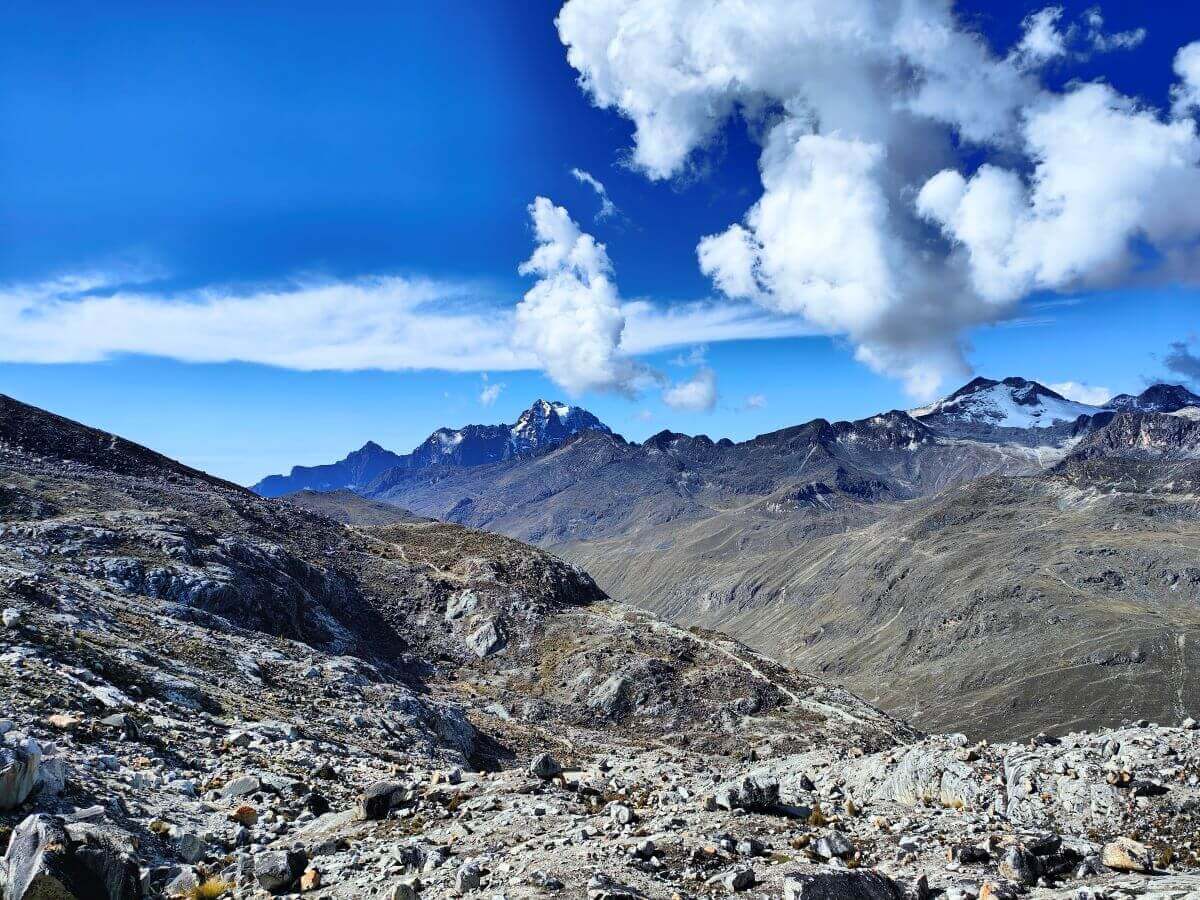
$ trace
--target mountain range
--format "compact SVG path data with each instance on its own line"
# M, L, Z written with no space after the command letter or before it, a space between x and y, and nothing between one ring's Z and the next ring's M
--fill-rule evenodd
M1105 724L1142 702L1174 715L1197 659L1195 597L1200 547L1196 492L1200 398L1181 386L1157 385L1099 407L1077 403L1034 381L975 379L936 404L847 422L813 421L737 443L664 431L636 444L606 429L584 428L532 453L468 465L448 461L391 467L355 491L421 515L496 531L552 549L589 570L607 592L684 624L720 629L793 666L826 672L890 711L928 728L968 728L997 736L1019 736L1034 727ZM1114 682L1102 710L1086 702L1096 678Z
M459 429L439 428L409 454L395 454L370 441L338 462L311 467L295 466L288 475L270 475L252 487L261 496L275 497L299 490L328 491L342 489L369 491L374 480L389 470L422 470L440 466L471 467L493 462L530 457L559 445L570 436L584 430L611 431L587 410L561 403L538 400L511 425L468 425Z

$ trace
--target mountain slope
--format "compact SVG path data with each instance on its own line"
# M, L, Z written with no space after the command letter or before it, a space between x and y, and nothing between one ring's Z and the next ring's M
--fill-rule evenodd
M1200 463L1179 430L1194 431L1196 423L1170 416L1122 414L1048 472L1030 477L982 477L930 498L892 506L875 519L840 517L844 528L787 532L769 543L744 529L744 514L732 522L720 517L676 530L656 552L627 537L560 548L560 552L586 566L615 596L635 596L659 615L728 632L788 664L821 671L927 729L956 728L1008 738L1051 727L1061 729L1114 723L1137 713L1166 719L1194 709L1194 683L1200 671ZM1168 435L1167 450L1153 448L1147 435Z
M470 469L390 470L367 487L366 494L430 516L496 530L550 546L576 541L640 535L648 547L668 543L671 527L743 510L753 520L761 512L775 521L795 506L821 497L819 505L890 503L928 494L989 472L1028 471L1061 459L1060 450L946 441L904 412L895 411L855 422L815 421L740 443L662 432L637 445L607 434L586 431L553 451L529 460L516 460Z
M406 522L422 521L422 518L398 506L368 499L346 489L330 491L304 490L284 495L279 499L307 510L321 514L346 525L367 526L380 526Z
M931 728L967 727L1010 737L1055 724L1115 723L1143 692L1164 718L1179 706L1169 673L1194 668L1189 650L1180 658L1167 638L1115 623L1106 578L1135 582L1144 567L1161 564L1185 581L1198 551L1191 541L1191 483L1176 470L1195 456L1195 422L1183 416L1082 409L1034 382L977 380L916 417L896 412L844 424L818 420L740 443L662 432L638 446L606 434L581 434L548 454L469 469L392 470L367 487L371 495L433 517L496 530L547 546L588 568L607 591L679 622L723 630L786 662L825 670L894 711ZM1082 664L1054 650L1059 618L1097 653L1106 639L1145 664L1123 670L1099 707L1085 703L1083 683L1118 670ZM1149 622L1173 614L1174 581L1138 592L1129 615ZM1115 521L1128 524L1128 544L1114 551L1116 577L1096 568L1093 549L1112 539ZM960 618L979 633L995 632L996 644L961 638L933 651L913 635L957 633ZM1087 503L1074 502L1079 485L1064 495L1065 472L1086 472L1093 481ZM1046 693L1045 706L1015 713L1007 704L1037 690ZM1008 662L1009 644L1036 649L1042 669L1030 669L1031 658ZM996 397L1023 410L995 415ZM1028 534L1045 528L1045 543L1028 546ZM895 606L878 591L895 580ZM895 669L914 672L911 680L884 677ZM1147 489L1146 467L1165 476ZM977 672L988 672L993 687L980 687ZM1059 561L1056 548L1079 548Z

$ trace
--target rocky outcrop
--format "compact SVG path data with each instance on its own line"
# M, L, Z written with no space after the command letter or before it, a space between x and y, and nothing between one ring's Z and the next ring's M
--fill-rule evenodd
M48 897L58 900L138 900L142 896L138 858L128 837L113 830L82 824L67 824L63 820L38 813L23 820L14 830L0 868L0 882L5 900L41 900Z

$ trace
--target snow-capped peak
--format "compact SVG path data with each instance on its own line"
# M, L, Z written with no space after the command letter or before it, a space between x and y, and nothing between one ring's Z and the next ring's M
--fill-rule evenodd
M1073 422L1081 416L1095 415L1101 408L1070 400L1039 383L1021 378L1007 378L1000 382L982 378L977 378L949 396L928 406L909 411L914 418L931 423L964 423L1023 429L1049 427L1056 424Z

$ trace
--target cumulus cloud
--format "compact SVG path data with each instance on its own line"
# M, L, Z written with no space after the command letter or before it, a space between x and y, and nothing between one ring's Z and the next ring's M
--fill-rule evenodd
M1055 383L1047 385L1053 390L1068 399L1095 406L1102 406L1113 396L1113 392L1107 387L1097 386L1070 381Z
M602 206L595 217L596 221L600 221L610 218L618 213L618 209L611 200L605 186L587 171L577 168L572 168L569 173L578 181L591 187L599 199Z
M744 119L761 138L761 194L741 221L699 240L698 265L726 297L804 319L821 332L849 337L861 362L899 378L918 396L934 393L945 377L966 370L960 337L968 328L1010 317L1028 291L1110 284L1146 265L1149 246L1163 271L1187 271L1187 248L1200 234L1195 126L1145 107L1102 84L1074 84L1060 93L1041 84L1038 67L1051 60L1136 45L1144 34L1106 34L1098 10L1068 26L1054 6L1029 16L1017 46L1000 53L958 20L945 0L851 0L833 7L821 0L567 0L556 23L582 87L598 106L617 110L635 125L630 163L656 181L684 175L733 118ZM1183 56L1175 107L1191 107L1192 58ZM960 173L961 159L984 164Z
M767 404L767 400L766 396L760 393L756 393L747 396L744 400L742 406L743 410L756 410L765 408Z
M674 409L689 411L709 412L714 408L718 397L716 373L710 368L704 365L688 380L668 387L663 391L662 398L664 403Z
M1012 301L1036 289L1060 289L1112 280L1131 269L1139 260L1136 243L1145 242L1166 258L1188 257L1200 232L1200 142L1193 122L1164 119L1102 83L1076 85L1065 94L1044 98L1029 110L1022 133L1025 148L1035 164L1028 178L1012 170L985 163L969 178L947 169L927 181L917 198L917 208L965 253L973 287L989 303Z
M539 276L537 281L516 308L515 342L536 356L549 377L569 392L608 391L634 396L647 373L645 368L620 350L625 321L605 246L581 230L566 210L539 196L529 208L537 244L532 257L519 267L520 274Z

